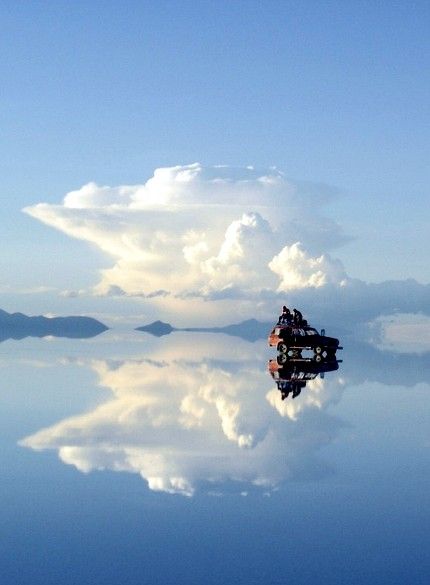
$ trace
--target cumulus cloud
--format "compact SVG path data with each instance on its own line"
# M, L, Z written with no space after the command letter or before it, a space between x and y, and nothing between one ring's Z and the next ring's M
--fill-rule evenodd
M318 257L311 257L298 242L290 246L285 246L269 263L269 268L274 272L279 275L281 281L278 287L278 292L287 292L291 290L305 288L309 287L316 288L322 287L328 284L344 286L347 282L347 276L341 261L332 259L328 254L324 254Z
M101 280L94 288L95 294L139 296L146 298L168 295L177 298L221 298L226 290L228 296L250 298L265 290L285 289L290 275L295 274L295 286L311 286L333 281L334 261L320 254L346 241L341 228L321 213L329 195L318 187L289 182L277 169L260 171L250 167L238 169L219 166L207 168L197 164L183 166L157 169L145 184L130 186L106 187L90 183L75 191L68 193L60 205L40 204L24 209L28 214L74 237L95 245L114 259L113 267L101 272ZM310 273L307 278L302 275L303 270ZM299 268L305 261L306 269Z
M293 182L277 169L234 168L223 166L206 167L195 164L156 169L152 177L143 184L112 187L100 186L92 182L66 195L62 203L55 205L43 203L26 208L26 213L72 237L87 241L112 258L112 267L100 271L99 281L90 292L99 295L142 298L166 319L179 315L184 324L197 324L202 321L194 316L205 314L205 324L226 322L234 317L247 318L258 311L260 318L273 314L273 304L295 302L309 314L316 310L321 318L330 307L336 307L336 316L343 311L345 319L363 320L396 310L428 313L430 309L429 287L415 282L403 281L372 285L352 278L335 255L335 248L349 240L339 225L324 214L333 192L321 185ZM64 295L73 296L84 293L65 291ZM404 308L409 303L416 304L416 309Z
M278 391L260 361L252 361L254 347L248 344L250 354L232 358L229 350L224 350L224 359L190 358L189 348L174 346L172 354L151 354L144 359L80 361L76 367L88 365L97 373L100 385L110 390L112 396L92 411L65 419L24 439L21 444L36 450L55 449L61 460L85 473L105 469L139 474L152 490L192 495L196 489L222 490L225 483L235 482L240 492L244 486L258 486L265 490L277 487L289 478L318 477L325 468L318 456L318 450L333 439L342 425L327 412L331 403L339 398L342 386L337 375L306 388L292 407L286 409ZM207 356L220 354L220 344L215 340L211 343L206 339L204 352Z

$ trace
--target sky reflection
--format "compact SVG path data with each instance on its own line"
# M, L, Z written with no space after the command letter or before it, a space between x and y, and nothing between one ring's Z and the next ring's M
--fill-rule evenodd
M74 465L79 471L106 470L139 473L152 490L192 496L198 489L206 492L256 489L271 492L288 479L316 479L330 473L331 469L319 454L320 449L334 440L343 425L342 421L330 413L330 406L340 400L345 384L339 371L309 380L301 395L294 399L284 400L267 373L267 357L264 344L251 344L215 335L199 335L197 348L192 337L179 335L158 343L143 356L123 359L78 359L77 366L91 369L97 374L98 384L110 390L110 398L92 410L76 416L66 418L23 439L21 445L37 450L54 449L64 463Z
M138 582L143 578L155 583L285 583L316 583L322 574L326 583L393 584L428 583L429 465L429 354L391 353L344 337L339 369L308 380L298 396L284 399L268 371L268 360L275 357L264 340L253 343L219 334L176 333L162 338L113 331L93 340L27 340L2 344L2 432L5 448L2 453L2 561L6 583L59 583L99 583ZM208 573L208 557L215 570Z

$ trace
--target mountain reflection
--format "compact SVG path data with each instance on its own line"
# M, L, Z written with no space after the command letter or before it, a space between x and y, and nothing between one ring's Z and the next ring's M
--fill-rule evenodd
M22 440L21 444L36 450L55 449L64 463L74 465L79 471L106 470L139 473L152 490L191 495L198 489L206 491L255 488L270 492L288 479L314 479L326 475L331 470L318 455L319 450L337 436L343 423L328 413L329 406L340 399L344 384L336 371L322 380L314 364L306 380L306 391L294 400L283 401L281 394L267 375L265 353L258 354L252 344L220 344L219 336L212 335L202 340L194 351L177 343L165 345L142 358L80 361L79 365L92 368L98 375L98 384L110 390L111 397L92 411L65 419ZM291 365L278 368L281 377Z

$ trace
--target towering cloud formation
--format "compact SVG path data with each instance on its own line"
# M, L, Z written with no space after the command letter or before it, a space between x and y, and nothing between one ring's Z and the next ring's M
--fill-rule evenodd
M26 209L27 213L72 236L95 244L115 259L114 267L102 272L102 279L96 289L100 294L123 290L125 294L148 296L164 291L176 296L190 295L208 297L227 289L239 289L244 296L266 289L276 289L282 282L282 291L302 285L303 278L298 280L294 271L300 272L304 256L307 262L305 286L319 286L335 278L329 259L316 258L312 268L313 256L342 242L344 238L338 225L319 214L321 206L329 195L290 183L278 170L258 171L252 168L236 169L225 167L203 168L199 163L186 166L157 169L152 178L142 185L109 188L90 183L66 195L62 205L40 204ZM292 250L286 263L287 249Z
M328 302L360 319L359 307L364 298L367 313L376 315L399 308L398 295L400 291L400 305L406 305L411 286L415 286L413 299L419 297L418 310L427 311L430 304L428 289L417 284L394 283L376 290L348 277L340 261L332 257L333 249L347 239L338 225L322 214L330 197L328 189L318 185L292 183L277 169L259 171L250 167L238 169L220 166L205 168L198 164L157 169L147 183L131 186L103 187L90 183L66 195L61 205L39 204L25 209L27 213L71 236L90 242L110 256L114 262L112 267L101 271L101 277L93 292L99 295L126 295L146 298L163 310L163 317L179 313L187 319L199 307L205 312L206 322L240 316L248 317L258 306L260 317L273 312L273 302L294 301L296 292L300 292L301 307L308 311L314 306L322 309Z

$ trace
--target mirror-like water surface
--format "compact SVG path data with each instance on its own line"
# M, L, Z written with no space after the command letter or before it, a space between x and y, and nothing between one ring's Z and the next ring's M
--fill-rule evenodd
M314 362L280 364L264 340L253 343L220 334L177 333L158 339L145 334L119 335L111 332L90 340L35 340L11 341L1 344L0 365L2 377L2 519L1 558L4 583L286 583L428 583L430 577L429 544L429 363L428 354L398 354L349 341L339 356L343 363L317 367Z

